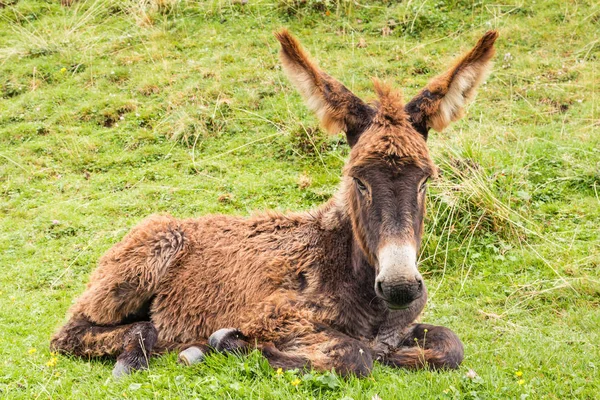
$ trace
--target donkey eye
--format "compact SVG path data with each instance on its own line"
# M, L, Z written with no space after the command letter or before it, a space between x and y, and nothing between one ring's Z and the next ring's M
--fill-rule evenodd
M363 182L356 178L354 178L354 180L359 190L359 191L363 192L363 193L367 191L367 187L366 186Z

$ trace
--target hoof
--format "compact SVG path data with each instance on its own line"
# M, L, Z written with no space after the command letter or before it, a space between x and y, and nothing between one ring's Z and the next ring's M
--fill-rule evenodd
M201 362L204 360L205 354L203 350L196 346L192 346L180 352L178 358L179 362L187 366L190 366Z
M235 335L239 331L234 328L223 328L216 331L209 337L208 341L209 345L215 349L220 350L220 344L224 342L225 339Z
M119 379L124 376L128 375L135 371L148 369L148 362L146 354L141 351L129 351L121 354L117 359L117 361L113 370L113 376L115 379Z
M218 330L211 335L208 340L209 346L218 351L243 351L247 349L248 345L246 338L238 329L232 328L224 328Z
M129 375L131 372L131 368L126 362L122 360L118 360L115 365L112 372L114 379L118 380L125 376Z

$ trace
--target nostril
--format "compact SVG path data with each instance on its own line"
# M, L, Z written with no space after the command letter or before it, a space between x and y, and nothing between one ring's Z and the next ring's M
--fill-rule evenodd
M418 290L421 290L423 286L423 280L419 277L415 277L416 280L418 285Z
M376 283L376 287L378 294L383 295L383 288L382 283L383 282L379 281Z

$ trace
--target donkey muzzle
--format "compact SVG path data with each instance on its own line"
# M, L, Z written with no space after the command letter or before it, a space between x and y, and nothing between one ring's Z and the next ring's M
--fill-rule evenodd
M384 300L390 309L400 309L408 307L413 301L420 298L424 293L424 284L421 275L417 270L416 257L416 250L413 246L407 245L387 245L379 251L379 272L375 281L375 291L378 297Z

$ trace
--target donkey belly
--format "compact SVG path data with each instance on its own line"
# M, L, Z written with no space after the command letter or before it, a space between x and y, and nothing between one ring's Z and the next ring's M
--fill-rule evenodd
M230 252L225 249L214 248L204 251L191 251L166 278L156 293L150 312L151 318L159 333L159 339L169 342L186 343L208 338L212 333L221 328L240 327L255 316L257 306L278 288L264 264L245 256L238 251Z
M159 339L169 342L186 343L208 338L212 333L221 328L234 327L239 327L251 318L255 307L262 297L255 291L251 297L234 284L224 279L220 280L210 277L204 280L199 277L187 276L178 276L171 283L158 292L154 300L151 311L151 318L159 333Z

